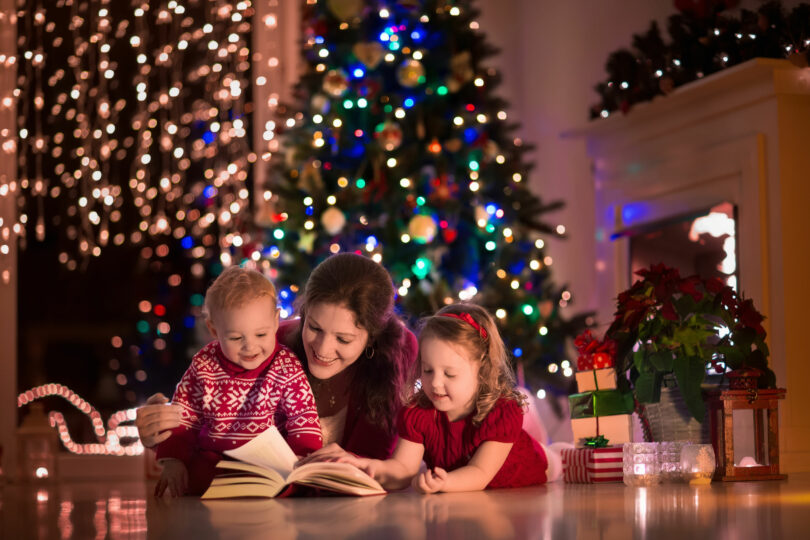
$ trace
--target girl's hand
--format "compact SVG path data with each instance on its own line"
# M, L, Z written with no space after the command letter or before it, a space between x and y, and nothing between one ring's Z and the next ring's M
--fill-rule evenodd
M171 497L178 497L185 494L188 486L188 472L183 462L177 459L168 458L160 461L163 468L160 479L156 485L154 494L157 498L163 496L167 489Z
M171 429L180 426L181 407L174 405L167 405L168 399L163 395L159 393L150 397L147 401L147 405L140 407L136 410L136 418L135 422L142 444L146 447L152 447L167 439L171 434Z
M313 452L296 463L295 467L312 462L348 462L354 464L358 457L346 451L336 443L330 443L322 448Z
M435 493L442 490L446 482L448 473L447 471L440 467L434 467L433 469L429 469L417 475L413 480L412 485L415 490L424 494Z

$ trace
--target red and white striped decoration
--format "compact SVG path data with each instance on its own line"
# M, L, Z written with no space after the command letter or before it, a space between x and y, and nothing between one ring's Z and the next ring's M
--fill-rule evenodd
M565 483L589 483L622 482L623 478L622 456L622 446L611 446L602 448L566 448L561 450L563 465L563 478Z
M592 449L593 453L587 465L587 470L589 481L593 483L608 482L623 482L623 450L622 446L608 446L610 447L596 448Z
M565 483L589 483L587 467L589 459L592 456L593 448L565 448L561 450L561 454L563 465L563 479Z

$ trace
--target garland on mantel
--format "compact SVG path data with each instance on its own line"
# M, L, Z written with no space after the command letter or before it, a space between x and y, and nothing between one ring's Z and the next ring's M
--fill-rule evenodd
M743 9L735 17L723 12L738 5L738 0L673 0L678 13L669 17L667 27L671 42L665 44L656 21L652 21L646 33L633 35L632 50L620 49L610 54L606 63L607 79L595 87L602 100L591 108L591 118L607 117L616 110L626 113L632 105L653 99L656 95L666 95L679 86L756 57L785 58L802 67L806 67L810 60L810 4L802 3L787 13L779 1L766 2L755 12Z

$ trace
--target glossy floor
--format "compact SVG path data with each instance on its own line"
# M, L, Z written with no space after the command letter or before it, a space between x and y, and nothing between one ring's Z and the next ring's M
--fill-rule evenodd
M279 540L298 538L381 538L386 540L436 538L628 539L632 538L741 539L810 538L810 473L792 474L787 481L717 483L696 489L684 484L664 484L650 488L632 488L619 484L589 485L554 484L533 488L471 493L422 496L408 492L368 498L339 497L273 500L242 500L207 502L194 498L156 500L150 495L151 483L92 483L72 482L46 487L7 485L1 489L0 508L2 539L91 539L190 538L194 540L268 538Z

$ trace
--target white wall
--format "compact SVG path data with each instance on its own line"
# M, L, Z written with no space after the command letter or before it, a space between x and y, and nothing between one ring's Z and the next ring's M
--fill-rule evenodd
M555 223L565 224L568 240L549 242L549 254L553 257L555 282L570 284L575 303L568 308L570 314L595 309L600 295L607 294L595 288L594 192L584 140L562 139L559 134L588 123L589 106L598 101L594 86L606 78L604 66L609 54L622 47L630 48L633 33L644 33L653 19L657 19L665 41L669 41L665 20L676 11L671 0L572 0L568 1L532 0L479 0L477 5L481 12L481 29L492 44L501 49L501 54L489 62L501 70L505 80L498 93L510 102L509 115L523 124L519 135L526 141L538 145L535 154L536 166L530 179L536 191L546 200L563 199L567 206L553 217ZM753 10L761 3L756 0L743 0L740 6ZM792 6L801 2L792 0L784 0L783 5ZM610 320L599 320L605 326Z

